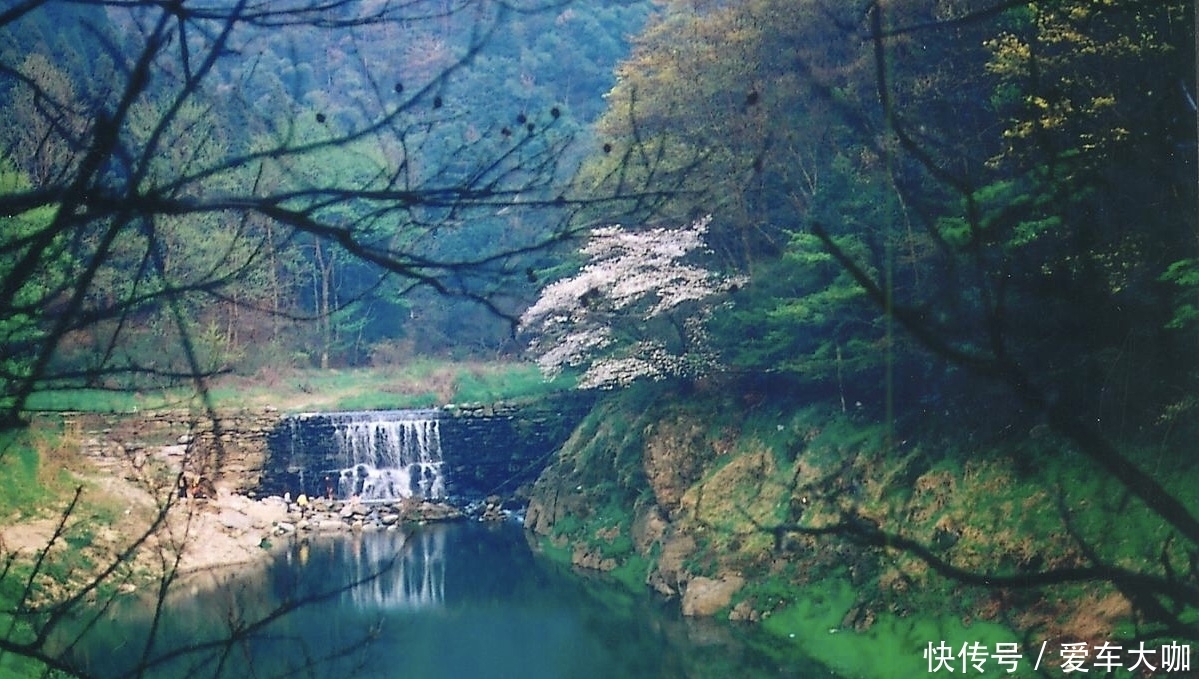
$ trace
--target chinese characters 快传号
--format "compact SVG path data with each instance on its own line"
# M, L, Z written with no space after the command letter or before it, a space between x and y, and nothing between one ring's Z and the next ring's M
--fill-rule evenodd
M1095 647L1085 642L1059 644L1058 655L1061 671L1066 672L1110 671L1125 669L1131 672L1142 671L1180 672L1190 670L1190 645L1173 642L1150 648L1142 640L1135 648L1105 642ZM982 673L989 662L1009 673L1014 673L1024 659L1016 642L996 642L993 649L981 643L964 643L957 649L941 641L936 645L929 641L923 653L929 673L945 671L952 673L959 670L964 674L972 670ZM1048 642L1042 642L1033 665L1034 670L1038 670L1045 659Z

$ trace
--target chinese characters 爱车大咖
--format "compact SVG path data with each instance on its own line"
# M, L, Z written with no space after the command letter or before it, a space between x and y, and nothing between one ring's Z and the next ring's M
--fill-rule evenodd
M1104 672L1119 670L1168 673L1190 671L1190 645L1173 641L1156 647L1147 647L1145 641L1139 641L1135 647L1104 642L1096 646L1083 642L1062 642L1057 652L1062 673L1088 672L1092 669ZM949 645L943 640L937 643L928 642L923 652L929 673L944 672L955 673L984 672L988 661L1009 674L1016 672L1023 658L1016 642L995 642L993 649L979 642L965 642L958 648ZM1048 642L1042 642L1032 668L1037 671L1044 660Z

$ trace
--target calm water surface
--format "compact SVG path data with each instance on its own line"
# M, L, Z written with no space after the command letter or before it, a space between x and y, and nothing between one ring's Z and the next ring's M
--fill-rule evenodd
M682 619L675 606L599 578L582 576L532 553L519 526L461 523L423 528L413 533L371 533L354 536L323 536L290 548L267 568L236 574L216 590L194 588L171 599L152 653L189 646L196 649L145 674L149 677L322 677L365 679L509 678L532 679L755 677L832 677L823 668L802 658L780 656L770 641L748 629L715 622ZM143 656L152 607L130 598L98 624L76 654L77 660L102 678L124 675ZM289 611L259 629L253 624L282 606ZM228 637L233 628L246 638L234 644L212 642Z

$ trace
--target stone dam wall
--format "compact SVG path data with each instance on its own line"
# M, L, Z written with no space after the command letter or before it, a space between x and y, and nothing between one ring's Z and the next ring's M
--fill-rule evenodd
M481 499L492 495L515 496L534 481L592 406L595 398L586 394L570 394L539 402L457 405L446 406L432 411L438 422L441 455L448 494L456 499ZM266 463L260 472L258 491L264 494L303 493L320 496L324 491L324 475L344 465L334 435L334 425L330 418L316 413L283 417L266 437L268 452Z
M217 421L179 409L129 414L76 413L65 416L66 433L79 439L86 454L97 459L131 459L138 468L153 456L237 493L252 497L301 492L319 494L320 470L337 467L337 450L328 423L315 416L290 415L268 408L219 413ZM450 494L455 498L481 499L490 495L513 496L533 482L593 405L594 396L579 391L536 402L451 405L437 409L442 457Z
M216 419L182 410L165 410L120 414L70 413L63 417L66 434L79 440L84 453L101 463L123 461L132 462L133 469L141 469L153 458L165 461L173 473L182 470L192 477L203 477L236 493L255 496L268 458L267 438L284 416L276 410L265 408L260 410L220 412Z

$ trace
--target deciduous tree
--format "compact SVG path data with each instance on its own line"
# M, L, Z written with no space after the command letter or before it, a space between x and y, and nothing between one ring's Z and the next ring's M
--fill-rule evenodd
M1167 441L1164 451L1194 474L1193 449L1196 366L1193 312L1197 236L1194 11L1183 3L880 2L841 4L764 1L739 3L672 2L625 66L603 129L613 135L598 175L611 183L686 188L671 195L670 211L713 210L716 224L737 224L719 240L723 249L747 228L772 235L781 260L761 246L742 304L721 325L721 345L744 366L772 373L786 367L823 386L849 375L829 368L868 365L850 386L872 394L885 421L950 413L972 401L1016 432L1046 423L1099 472L1120 480L1131 498L1156 514L1166 534L1159 559L1132 573L1114 567L1115 556L1098 540L1063 526L1089 561L1085 570L1046 573L1036 581L1106 580L1122 591L1155 634L1176 633L1199 604L1195 552L1199 531L1193 496L1180 496L1129 453L1149 431ZM913 546L902 531L864 521L849 508L837 530L877 544ZM741 205L759 187L769 187L749 220ZM963 570L939 558L925 561L940 572L961 578ZM787 524L781 531L822 533L822 527ZM838 357L838 346L856 353L854 365ZM971 579L1003 576L1001 567ZM747 59L759 48L772 59ZM719 195L710 205L692 197ZM715 37L728 35L727 54Z
M704 238L712 218L706 217L679 228L658 227L634 230L613 226L594 229L581 253L587 260L578 273L545 286L539 299L521 315L522 328L533 335L531 346L544 373L551 376L567 368L585 367L580 383L583 388L624 386L638 379L695 378L715 368L717 362L706 336L705 325L715 306L742 281L737 278L725 276L690 261L705 250Z

